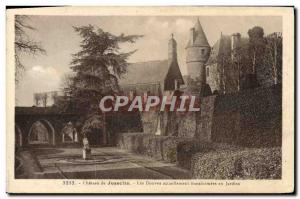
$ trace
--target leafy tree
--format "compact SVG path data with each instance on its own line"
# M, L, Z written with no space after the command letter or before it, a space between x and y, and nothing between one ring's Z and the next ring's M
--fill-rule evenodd
M15 40L14 44L15 48L15 64L16 69L15 78L17 84L20 80L25 69L25 67L21 61L20 57L22 53L33 55L35 55L39 53L41 53L45 54L47 52L41 47L40 43L36 42L29 38L29 37L26 32L26 31L31 30L35 30L35 28L28 23L29 17L24 15L16 15L15 18Z
M249 40L249 51L252 61L252 70L253 74L256 74L257 70L256 72L257 65L258 66L263 64L263 56L265 48L266 43L265 42L264 36L264 32L263 28L259 27L260 26L256 26L251 29L248 30Z
M266 51L264 55L264 64L267 70L267 71L266 75L271 76L271 78L273 82L272 83L276 84L281 83L282 79L282 39L281 35L277 35L276 33L266 37Z
M100 115L99 104L102 97L106 95L112 95L119 91L118 78L122 76L126 72L128 64L127 61L130 55L137 51L121 52L120 43L135 43L137 39L141 37L140 35L126 35L122 34L118 36L112 34L104 31L100 28L96 28L91 25L87 26L73 27L75 31L81 36L82 40L80 46L81 48L79 52L73 54L73 59L71 63L71 69L73 70L73 74L64 77L63 82L65 95L59 103L64 107L64 110L69 109L82 113L82 115L76 124L76 126L90 140L95 138L89 134L96 132L103 132L102 144L106 144L109 138L107 131L106 133L105 115Z
M232 60L235 73L234 75L236 83L235 83L237 87L238 91L242 89L242 86L245 75L251 73L253 69L251 69L251 65L253 64L250 56L249 55L249 44L247 43L243 43L237 47L236 53L234 59Z
M98 111L98 106L99 102L104 95L115 93L119 90L118 79L121 75L125 73L128 65L127 60L136 50L128 52L122 52L119 44L125 42L134 43L141 35L126 35L122 34L118 36L112 34L104 31L100 28L95 29L91 24L87 26L73 27L74 29L82 38L81 45L80 43L81 50L75 54L73 54L73 59L71 63L71 68L75 75L71 79L71 84L64 90L70 98L73 109L82 111L85 113L89 113L94 111Z

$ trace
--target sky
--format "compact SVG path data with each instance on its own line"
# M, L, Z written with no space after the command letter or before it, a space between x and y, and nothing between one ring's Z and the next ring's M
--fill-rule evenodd
M242 37L247 37L247 31L254 26L260 26L264 29L265 35L275 32L282 32L282 18L274 16L205 16L172 16L168 17L164 16L87 16L30 16L29 24L36 29L33 31L28 29L27 34L31 39L40 43L46 51L46 55L39 55L35 56L25 55L21 56L22 61L27 68L16 90L16 106L33 106L33 93L60 90L62 85L61 80L65 74L70 73L70 63L72 59L72 54L78 52L81 39L79 35L74 31L73 26L81 26L90 24L116 35L122 34L120 33L143 35L135 44L121 44L122 52L126 52L137 49L137 52L129 58L128 62L141 62L153 60L162 60L167 59L168 53L168 42L173 32L177 45L178 62L182 73L186 75L186 62L185 64L186 52L185 47L189 39L190 30L199 18L204 31L211 46L219 39L221 34L230 35L237 32L241 33Z

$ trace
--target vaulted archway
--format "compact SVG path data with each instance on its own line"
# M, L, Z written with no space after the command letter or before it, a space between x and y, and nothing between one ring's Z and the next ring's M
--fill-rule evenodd
M73 122L68 122L64 127L62 130L62 142L65 143L74 143L78 142L78 133L76 129L72 123Z
M51 123L48 120L42 119L34 122L31 126L29 130L28 139L28 144L33 145L55 145L55 132L54 128Z

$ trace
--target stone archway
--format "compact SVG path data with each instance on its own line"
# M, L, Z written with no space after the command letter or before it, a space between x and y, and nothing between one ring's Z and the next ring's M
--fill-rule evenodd
M86 135L90 145L93 145L97 146L102 145L106 145L108 136L107 137L103 116L99 115L93 115L85 121L85 122L82 129L83 134Z
M28 139L28 144L33 145L45 145L43 144L55 145L55 131L53 126L48 120L42 119L34 122L31 126L29 130Z
M62 142L65 143L77 143L78 141L78 133L76 129L72 123L73 122L68 122L63 128L61 132L62 132Z
M18 147L22 147L23 145L23 138L21 129L16 123L15 125L15 146Z

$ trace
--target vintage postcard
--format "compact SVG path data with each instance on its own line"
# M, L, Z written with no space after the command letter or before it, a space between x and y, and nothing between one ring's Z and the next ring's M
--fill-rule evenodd
M294 189L294 60L294 7L173 7L67 7L7 9L7 193L205 193L292 193Z

